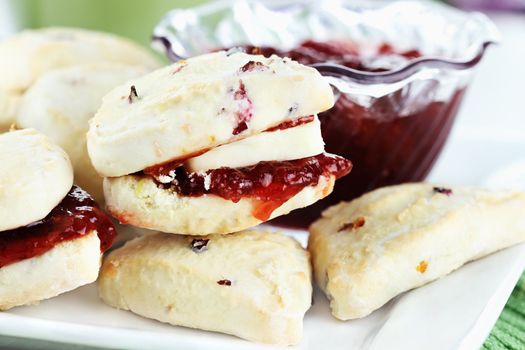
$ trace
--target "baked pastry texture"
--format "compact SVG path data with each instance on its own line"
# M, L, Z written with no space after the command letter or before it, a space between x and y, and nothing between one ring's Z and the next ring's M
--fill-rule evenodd
M17 306L35 304L44 300L93 282L97 279L101 261L100 241L96 232L92 231L79 238L57 244L54 248L41 255L20 261L0 268L0 310L5 310Z
M68 153L74 169L75 183L87 191L99 202L103 201L102 179L94 169L87 153L85 135L88 129L88 121L92 118L102 102L102 97L114 87L123 83L130 79L147 73L149 69L143 66L114 63L95 63L81 65L53 70L42 75L27 91L22 98L18 110L16 122L19 127L28 128L34 128L45 134Z
M308 249L311 254L316 283L328 296L333 315L342 321L366 316L399 294L444 276L466 263L505 248L525 241L525 192L491 191L453 186L445 187L423 183L392 186L378 189L350 202L338 204L326 210L320 219L311 225Z
M100 174L106 177L116 177L131 174L152 166L178 159L190 157L212 148L256 134L287 121L304 116L316 114L333 106L334 98L331 87L315 69L305 66L286 58L257 56L240 53L229 54L223 51L191 58L186 61L181 61L119 86L105 96L102 106L90 123L90 129L87 135L89 153L94 166Z
M123 247L113 251L104 260L98 283L100 296L104 302L114 307L131 311L142 316L172 324L232 334L249 340L275 344L289 345L298 343L302 335L303 318L311 303L312 291L308 253L292 238L276 233L257 231L245 231L228 235L215 235L195 237L158 233L141 237L129 242Z
M47 137L33 129L26 129L0 134L0 158L2 162L0 169L0 232L28 224L43 218L62 200L71 188L73 181L73 173L67 154Z
M26 30L0 42L0 130L5 130L14 122L19 100L25 91L43 74L51 70L81 64L105 62L147 66L153 69L159 66L157 59L147 50L129 40L107 33L71 28L47 28L35 30Z
M265 221L258 218L254 215L260 202L254 198L243 198L236 202L213 195L206 195L198 197L187 197L179 195L175 191L159 190L158 186L151 178L143 176L125 176L116 178L104 178L104 186L107 210L122 223L150 229L173 233L194 235L223 234L234 232L255 226ZM322 177L317 185L304 188L272 212L268 219L289 213L292 210L310 205L323 198L333 190L335 177Z

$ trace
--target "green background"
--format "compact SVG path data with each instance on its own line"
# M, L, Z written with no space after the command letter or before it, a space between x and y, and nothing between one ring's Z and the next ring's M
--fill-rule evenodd
M188 7L206 2L205 0L84 0L8 0L14 11L20 28L36 28L48 26L72 26L111 32L131 38L148 47L153 28L166 12L174 8Z

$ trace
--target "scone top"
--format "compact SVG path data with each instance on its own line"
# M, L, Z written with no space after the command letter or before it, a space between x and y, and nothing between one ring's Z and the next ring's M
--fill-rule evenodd
M89 155L97 171L105 177L117 177L133 173L158 164L195 155L215 147L251 136L287 121L321 112L334 105L334 96L330 86L315 69L307 67L286 58L269 57L239 53L216 52L181 61L118 87L105 96L101 107L91 122L87 138Z
M73 171L68 156L61 148L54 144L44 135L32 129L27 129L0 134L0 158L2 162L0 169L0 232L27 225L43 218L63 199L71 188L73 183Z

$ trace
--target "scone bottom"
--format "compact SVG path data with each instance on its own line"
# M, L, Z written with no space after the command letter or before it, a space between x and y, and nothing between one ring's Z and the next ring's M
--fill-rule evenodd
M96 230L100 242L101 253L107 251L111 246L116 236L116 230L108 215L103 212L88 193L74 185L69 192L59 204L43 219L15 229L0 232L0 268L4 266L41 255L52 249L59 243L79 238Z
M260 203L253 211L253 216L262 221L268 220L272 213L276 209L307 186L314 186L318 184L321 177L329 178L333 176L337 179L348 174L352 167L351 162L341 157L324 153L319 155L300 159L280 162L274 161L260 162L255 165L241 168L222 168L209 170L203 173L197 172L190 172L182 166L180 162L147 169L142 174L153 177L160 189L174 191L183 196L195 197L212 194L234 202L237 202L244 197L256 198Z

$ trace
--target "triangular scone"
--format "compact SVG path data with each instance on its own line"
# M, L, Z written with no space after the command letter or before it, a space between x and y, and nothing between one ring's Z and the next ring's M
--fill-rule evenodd
M112 252L104 261L98 283L100 296L108 305L131 311L142 316L177 325L232 334L248 340L287 345L298 343L302 335L303 318L311 303L312 291L308 253L292 238L276 233L256 231L245 231L228 235L215 235L196 237L165 234L161 233L144 236L129 242L123 247Z
M333 316L343 320L364 317L380 307L398 294L442 277L466 263L515 244L525 241L525 193L517 192L491 191L456 187L443 187L422 183L393 186L375 190L351 202L338 204L325 211L320 219L310 226L310 236L308 248L311 254L316 282L329 298Z

